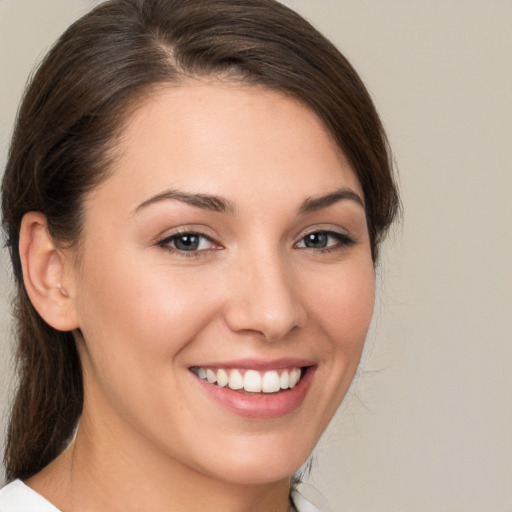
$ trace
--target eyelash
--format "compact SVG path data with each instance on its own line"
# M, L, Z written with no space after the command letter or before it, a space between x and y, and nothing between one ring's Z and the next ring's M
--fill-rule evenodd
M221 250L215 246L220 247L213 239L199 232L183 230L174 233L157 242L158 246L173 254L176 254L182 257L199 257L204 256L214 250ZM305 234L299 241L294 244L294 248L300 243L305 243L306 238L314 235L318 236L323 235L336 240L336 243L323 248L314 248L305 246L301 248L318 253L326 253L343 249L352 246L356 243L354 239L347 235L336 231L322 230L316 230ZM215 248L203 249L198 249L189 251L170 246L174 242L183 237L197 237L213 245Z
M316 230L308 233L303 236L294 246L295 246L299 243L303 243L307 237L314 235L318 236L323 235L336 240L336 243L326 247L322 248L316 248L304 247L304 249L308 249L315 252L327 253L330 252L344 249L352 246L356 243L355 240L346 234L335 231L329 230Z
M198 257L203 256L213 250L219 250L214 248L188 251L172 247L170 244L179 239L187 236L190 237L197 237L202 240L206 240L215 247L219 245L209 237L199 232L183 230L176 232L171 235L166 237L156 244L171 253L184 257Z

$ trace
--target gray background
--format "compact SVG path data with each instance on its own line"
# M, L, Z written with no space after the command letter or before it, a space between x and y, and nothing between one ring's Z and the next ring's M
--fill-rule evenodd
M512 237L510 225L512 220L512 66L512 2L508 0L288 0L287 4L301 12L333 40L357 68L370 89L389 134L398 166L405 210L403 225L394 232L383 257L377 312L361 371L348 400L319 445L312 483L328 498L334 511L377 512L455 512L512 511ZM64 28L94 3L86 0L0 0L0 162L3 166L16 109L28 73ZM12 363L9 333L9 278L6 264L0 266L0 428L4 428Z

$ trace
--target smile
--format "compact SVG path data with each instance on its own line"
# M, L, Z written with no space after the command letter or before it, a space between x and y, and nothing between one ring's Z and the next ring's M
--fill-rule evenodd
M292 389L297 385L301 378L302 374L301 368L296 367L278 370L263 371L259 371L252 369L233 369L194 367L190 370L201 379L222 388L226 387L236 391L244 391L248 393L276 393L282 390Z

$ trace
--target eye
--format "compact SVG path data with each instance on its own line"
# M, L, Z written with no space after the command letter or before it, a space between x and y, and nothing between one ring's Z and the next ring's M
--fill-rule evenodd
M331 231L318 231L309 233L300 240L294 247L321 250L329 250L348 246L354 244L354 241L348 236L342 233Z
M193 232L183 232L174 234L160 241L158 245L172 251L181 252L198 252L211 250L216 248L216 244L208 237L202 234Z

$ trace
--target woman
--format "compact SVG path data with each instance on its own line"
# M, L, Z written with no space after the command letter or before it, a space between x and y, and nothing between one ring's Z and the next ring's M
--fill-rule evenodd
M0 510L9 511L14 501L34 510L181 510L270 511L311 510L292 486L294 472L305 462L346 393L357 368L373 309L374 271L380 243L397 210L397 199L384 132L367 91L350 65L332 45L298 15L274 0L108 0L70 27L53 48L34 77L21 106L2 187L3 220L18 288L16 305L19 351L19 388L11 415L5 460L9 485L0 492Z

